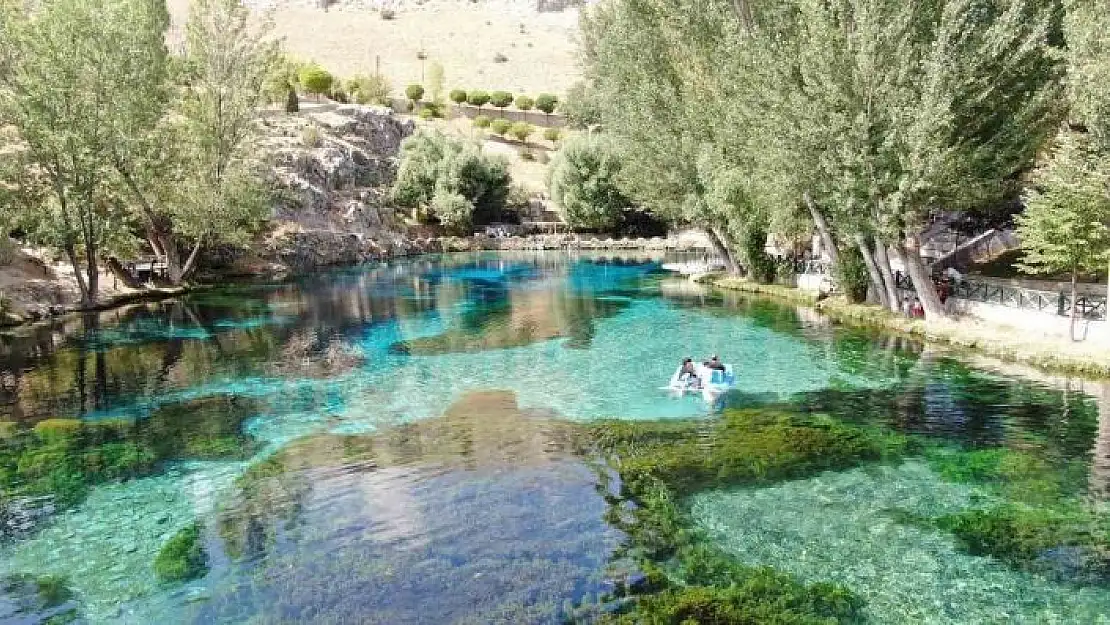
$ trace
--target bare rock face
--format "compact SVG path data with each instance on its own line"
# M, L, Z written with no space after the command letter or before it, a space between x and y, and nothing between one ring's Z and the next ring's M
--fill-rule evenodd
M310 228L324 228L363 233L385 226L382 211L385 191L392 182L397 166L397 155L402 141L414 131L414 122L400 119L387 109L354 105L323 107L297 115L273 115L265 122L271 132L265 147L270 152L275 174L282 191L274 215L276 219L295 222Z

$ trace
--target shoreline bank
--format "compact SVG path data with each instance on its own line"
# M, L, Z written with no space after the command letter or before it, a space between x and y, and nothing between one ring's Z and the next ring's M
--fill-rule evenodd
M491 251L548 251L657 252L700 250L701 248L680 243L673 238L604 239L579 237L575 235L538 235L498 238L476 236L472 237L404 238L386 242L347 233L310 233L301 233L282 242L281 247L266 251L268 259L262 262L246 262L247 269L237 267L234 261L219 269L207 272L196 284L176 287L153 287L105 296L93 306L83 306L78 302L51 305L48 313L21 316L13 312L0 310L0 331L9 331L38 324L54 322L73 315L107 311L133 304L153 302L169 299L208 288L222 281L261 279L278 282L330 268L351 267L397 259L439 254Z
M889 332L925 341L974 351L1003 362L1030 365L1046 371L1075 375L1095 380L1110 379L1110 351L1099 345L1087 342L1068 342L1032 335L1027 331L969 318L935 320L909 319L873 305L848 303L841 296L820 300L815 296L796 288L779 285L763 285L750 282L742 278L711 274L698 278L700 283L722 289L737 291L778 300L812 309L842 325Z

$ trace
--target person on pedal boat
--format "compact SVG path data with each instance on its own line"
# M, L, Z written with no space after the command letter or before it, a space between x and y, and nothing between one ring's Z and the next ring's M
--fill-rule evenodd
M697 375L695 366L693 363L692 358L688 357L682 361L682 363L679 375L679 381L684 382L689 386L696 388L700 386L700 380Z
M702 364L707 368L712 370L716 370L725 371L726 369L725 365L722 363L717 355L712 355L710 359Z

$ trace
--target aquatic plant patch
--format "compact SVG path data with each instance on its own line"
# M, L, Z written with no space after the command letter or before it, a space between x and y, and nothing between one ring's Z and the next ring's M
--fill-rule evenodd
M857 618L862 602L849 588L833 583L804 584L791 576L769 568L747 566L714 546L694 526L680 499L704 489L726 486L766 484L866 463L900 458L916 448L912 439L877 428L849 425L828 417L763 410L729 410L716 421L607 422L585 426L591 440L619 473L625 498L611 497L607 519L628 534L627 554L637 554L647 579L634 593L638 596L601 621L619 624L645 623L826 623L851 622Z
M166 582L176 582L189 580L203 576L208 571L208 557L203 547L202 538L203 525L198 521L194 521L179 531L164 544L154 561L153 568L158 578Z
M865 462L899 458L915 448L912 438L877 428L847 424L823 415L803 415L769 410L748 409L726 411L715 421L666 421L644 422L611 421L587 426L603 452L612 457L626 487L633 496L641 495L658 479L676 492L690 494L704 488L766 483L810 475L821 471L847 468Z
M29 428L13 424L0 439L0 493L7 497L51 497L55 507L65 509L80 503L92 485L152 475L167 460L186 460L238 459L250 456L256 450L252 439L242 432L242 423L257 411L256 405L248 400L226 397L215 397L164 406L148 417L132 422L119 420L87 421L72 419L46 419Z

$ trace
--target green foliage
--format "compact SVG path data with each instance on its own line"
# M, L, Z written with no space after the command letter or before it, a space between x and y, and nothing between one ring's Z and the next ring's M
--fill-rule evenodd
M839 264L834 268L836 272L836 283L844 293L850 303L861 303L865 301L870 281L868 271L861 251L856 247L843 247L839 252Z
M513 96L511 93L504 91L494 91L490 96L490 103L495 107L504 109L512 104L513 100Z
M555 110L558 103L558 98L551 94L544 93L538 95L535 100L535 108L547 114L552 114Z
M554 144L560 140L562 136L562 132L558 128L551 127L544 129L543 135L544 139Z
M468 93L468 103L479 108L490 102L490 96L487 92L479 90L474 90Z
M352 98L356 103L365 105L370 104L382 106L388 105L392 88L388 80L384 75L378 73L369 75L360 75L353 78L348 82L348 90Z
M437 117L435 107L425 107L420 110L419 115L421 119L426 121L431 120Z
M443 189L437 189L432 198L431 205L432 212L444 227L454 234L465 235L470 234L475 206L461 194Z
M514 106L519 110L526 111L531 110L535 105L535 100L527 95L520 95L515 100Z
M492 120L490 127L491 131L496 135L503 136L508 133L512 125L509 121L502 118Z
M335 81L334 76L321 66L316 64L310 64L300 69L298 76L299 83L304 88L307 93L313 94L319 96L329 94Z
M450 92L449 96L451 101L459 105L467 103L468 99L468 95L466 91L461 89L455 89Z
M619 180L622 169L622 160L607 140L594 137L581 137L567 141L556 154L548 171L548 186L552 199L567 223L573 228L613 231L620 222L624 212L632 205L620 189Z
M170 100L165 34L170 20L165 5L134 0L61 0L35 7L33 16L17 3L0 4L0 126L13 129L25 148L3 158L17 161L11 169L23 199L6 205L3 212L16 211L15 219L33 241L64 251L71 261L83 300L87 305L98 299L99 256L108 248L125 246L127 212L123 207L121 183L111 165L154 143L149 135L163 117Z
M509 129L509 133L520 142L523 144L534 131L534 127L525 122L515 122Z
M1023 269L1036 273L1065 273L1074 274L1101 270L1110 260L1110 183L1110 157L1096 152L1087 137L1071 132L1064 132L1058 138L1057 145L1049 161L1034 173L1033 186L1026 194L1026 211L1017 217L1018 231L1024 251Z
M424 94L424 87L419 84L411 84L406 87L405 93L407 98L414 103L420 101Z
M473 118L473 125L478 128L489 128L491 124L491 120L488 116L480 115Z
M602 121L602 104L594 100L597 96L596 92L588 87L587 82L579 81L570 87L560 108L567 120L568 125L573 128L586 129L594 125L600 125Z
M208 557L202 542L202 524L198 520L180 530L164 544L154 560L153 567L156 575L162 582L179 582L203 577L208 571Z
M448 137L440 133L421 132L405 140L401 149L401 162L392 191L392 198L401 206L427 209L448 228L459 230L469 227L461 216L464 211L454 195L460 196L472 205L472 223L482 224L497 220L504 210L510 182L507 163L503 159L491 156L482 151L479 145ZM441 215L434 213L438 207L446 211Z

